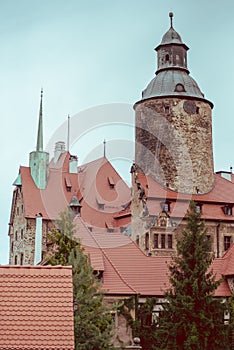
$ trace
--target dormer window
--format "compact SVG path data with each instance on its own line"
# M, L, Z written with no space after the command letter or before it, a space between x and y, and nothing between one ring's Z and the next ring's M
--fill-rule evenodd
M110 188L110 189L114 189L115 187L115 182L113 178L114 177L108 177L108 181Z
M110 223L109 225L106 221L105 225L108 233L113 233L114 232L114 228Z
M71 192L72 185L70 180L69 176L66 176L65 179L65 183L67 192Z
M161 203L162 212L163 211L167 213L170 212L170 202L166 201L167 202Z
M185 89L183 84L178 83L175 87L175 90L173 91L178 92L185 92Z
M230 205L226 205L222 207L222 209L225 215L228 216L232 216L232 206Z
M197 214L201 214L202 212L202 204L196 203L195 210Z

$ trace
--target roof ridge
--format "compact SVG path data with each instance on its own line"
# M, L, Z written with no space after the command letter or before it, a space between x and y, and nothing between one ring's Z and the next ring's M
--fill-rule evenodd
M130 288L133 292L137 294L137 291L124 279L116 267L110 259L108 255L107 255L103 249L99 244L95 237L92 235L97 245L103 254L109 262L116 272L121 280L122 280L124 284ZM131 244L132 244L132 242L128 243Z
M0 269L23 269L21 270L30 269L67 269L71 270L72 268L72 266L56 265L0 265Z

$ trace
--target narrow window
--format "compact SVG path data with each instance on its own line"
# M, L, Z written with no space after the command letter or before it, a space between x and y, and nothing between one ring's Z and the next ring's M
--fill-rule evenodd
M23 265L23 262L24 256L22 252L20 255L20 265Z
M19 240L18 239L18 233L19 232L15 231L15 241Z
M154 248L157 249L158 247L158 234L154 234Z
M168 234L168 249L172 249L172 234Z
M165 59L166 62L169 62L169 54L166 54Z
M231 244L231 236L224 236L224 249L225 251L229 249Z
M148 250L149 250L149 233L146 233L145 236L145 249Z
M14 247L14 243L12 241L11 246L11 251L13 254Z
M169 106L165 106L165 112L168 116L170 113L170 107Z
M21 239L23 239L23 229L21 229Z
M15 261L14 262L16 266L17 264L17 255L15 255Z
M162 234L161 237L161 248L164 249L165 249L165 234Z
M136 243L139 247L139 235L137 235L136 238Z

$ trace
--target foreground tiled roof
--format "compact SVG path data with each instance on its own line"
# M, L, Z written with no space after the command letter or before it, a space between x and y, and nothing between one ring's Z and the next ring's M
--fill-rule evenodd
M90 259L93 269L103 272L103 288L107 294L127 294L125 295L140 294L146 296L155 296L162 297L169 285L168 272L168 265L171 261L171 256L146 256L138 246L128 236L118 233L113 234L101 233L93 233L86 229L82 222L82 219L77 217L76 222L77 228L76 237L80 239L81 243ZM232 258L234 262L234 247L233 252L227 257L214 259L212 266L218 280L230 270L228 262ZM226 281L223 281L216 291L215 296L230 296L230 290ZM231 272L234 274L234 268Z
M51 160L48 183L46 190L39 190L34 183L30 173L30 168L21 166L20 171L22 182L22 187L25 217L34 218L40 212L44 219L49 219L51 220L58 219L58 214L66 209L69 204L73 195L76 194L79 201L82 207L81 212L82 217L88 226L100 228L115 227L124 226L130 224L130 214L127 220L118 215L130 201L130 189L106 158L101 158L78 167L78 174L69 173L69 160L70 154L66 152L60 156L58 163L54 164ZM109 187L111 182L113 188ZM104 208L99 208L101 204Z
M71 267L51 266L44 267L40 266L0 266L0 350L30 349L51 350L74 350L73 306L72 277L72 272Z

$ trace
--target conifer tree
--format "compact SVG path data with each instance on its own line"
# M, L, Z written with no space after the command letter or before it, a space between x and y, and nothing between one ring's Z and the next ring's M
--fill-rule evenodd
M220 350L229 349L228 342L228 327L224 325L223 319L225 308L225 304L220 300L214 298L214 293L221 281L217 281L211 267L213 256L211 252L211 242L207 238L204 222L200 218L200 214L196 212L195 202L191 202L187 217L187 225L177 243L177 255L172 258L172 262L169 266L169 271L170 289L166 292L165 297L167 301L163 306L163 310L160 315L155 333L157 344L154 349L175 350Z
M74 239L75 227L73 220L73 214L69 209L60 214L60 218L56 223L58 228L53 230L49 236L49 240L51 247L51 252L47 260L47 264L56 265L72 265L73 269L73 285L74 307L74 320L75 342L75 350L110 350L113 348L111 344L113 323L110 309L104 305L103 298L104 296L97 278L95 277L94 272L91 266L88 258L85 254L80 242Z

